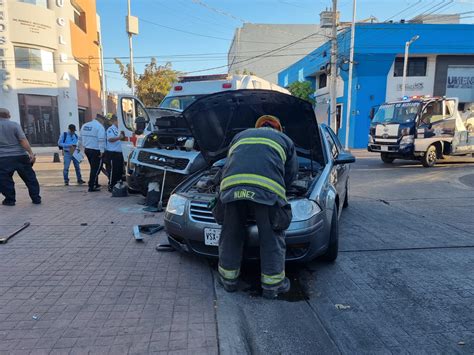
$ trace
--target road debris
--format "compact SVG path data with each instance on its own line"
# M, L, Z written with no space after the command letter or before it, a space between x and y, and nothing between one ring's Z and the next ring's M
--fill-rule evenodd
M465 343L464 341L460 341L459 340L458 345L462 346L466 344Z
M35 315L31 318L34 320L38 320L39 318L39 316Z
M0 238L0 244L6 244L8 241L10 239L31 225L29 224L31 223L28 222L24 223L25 224L13 232L5 236L1 237Z
M351 308L351 306L349 305L339 304L335 304L335 308L339 310L346 310Z

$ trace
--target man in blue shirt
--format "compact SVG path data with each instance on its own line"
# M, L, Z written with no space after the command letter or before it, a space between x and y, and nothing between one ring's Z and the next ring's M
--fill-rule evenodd
M76 160L73 156L74 151L76 148L78 141L78 137L76 133L76 127L73 123L68 126L68 132L64 132L59 138L58 143L58 147L63 151L64 161L64 168L63 173L65 186L69 186L69 169L71 161L73 162L76 174L78 184L82 184L86 183L82 179L80 167L80 162Z

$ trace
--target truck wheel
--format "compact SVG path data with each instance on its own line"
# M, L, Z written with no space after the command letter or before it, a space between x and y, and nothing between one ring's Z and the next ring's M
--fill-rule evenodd
M435 145L430 145L432 146L429 146L425 154L421 159L422 165L425 167L432 167L436 164L438 155L437 153L437 149Z
M329 262L333 262L337 259L338 253L338 240L339 236L338 217L338 209L336 205L334 208L331 224L330 235L328 244L328 248L325 254L322 255L322 260Z
M395 159L396 158L394 158L390 156L386 153L381 153L381 159L384 163L388 164L392 164Z

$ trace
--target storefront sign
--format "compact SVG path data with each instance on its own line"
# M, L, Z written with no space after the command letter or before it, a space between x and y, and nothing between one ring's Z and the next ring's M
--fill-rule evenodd
M446 90L446 96L459 98L459 102L474 102L474 66L449 66L448 68Z

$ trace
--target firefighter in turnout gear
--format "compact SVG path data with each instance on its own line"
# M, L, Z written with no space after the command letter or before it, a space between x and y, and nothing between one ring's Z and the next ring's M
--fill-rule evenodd
M235 136L230 146L226 163L223 169L219 197L223 215L223 223L219 246L219 280L227 292L237 291L247 221L249 218L256 221L259 235L261 267L261 281L264 298L276 298L278 294L288 292L290 288L290 281L285 276L285 258L286 246L284 238L286 230L291 222L291 209L286 199L286 187L289 187L296 177L298 170L298 163L294 144L290 138L283 133L280 121L275 116L265 115L258 119L254 128L245 130Z

